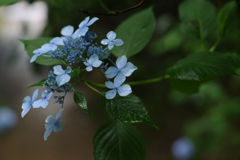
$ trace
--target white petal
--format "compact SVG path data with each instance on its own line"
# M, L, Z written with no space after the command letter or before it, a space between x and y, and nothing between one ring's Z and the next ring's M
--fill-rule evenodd
M106 93L106 99L113 99L116 95L116 89L112 90L111 90L107 92Z
M124 75L128 77L129 76L136 70L139 69L130 62L126 62L128 63L123 67L121 71Z
M121 96L126 96L130 94L131 92L132 94L132 89L131 88L128 84L124 84L124 85L118 88L118 94Z
M106 45L108 45L110 42L111 41L107 39L103 39L101 42L101 44Z
M106 87L112 89L116 88L114 84L110 81L106 81L105 83Z
M54 126L54 132L57 132L62 130L62 121L58 121Z
M111 31L107 33L107 38L110 40L114 40L116 37L116 33L112 31Z
M44 134L44 140L46 141L48 137L51 133L53 129L53 127L52 127L48 129L47 129Z
M112 41L114 44L114 45L119 46L123 45L123 41L120 39L116 39Z
M121 86L126 79L126 77L120 72L114 79L114 83L115 87L117 87Z
M59 86L60 86L68 82L69 82L71 77L67 74L64 74L56 76L56 81L58 85Z
M59 110L56 116L55 120L58 121L59 121L59 120L61 117L63 110L65 109L63 108Z
M62 35L67 37L72 35L74 30L74 27L70 25L63 27L61 31L61 33Z
M87 24L87 26L89 26L93 24L93 23L99 19L100 18L95 17L91 19Z
M112 78L118 74L119 70L115 67L112 66L110 67L106 70L105 75L107 78Z
M54 71L54 74L59 75L64 74L66 72L62 69L61 65L57 65L53 67Z
M124 55L120 57L119 57L116 62L116 64L119 70L121 70L126 64L127 63L127 59L125 55Z

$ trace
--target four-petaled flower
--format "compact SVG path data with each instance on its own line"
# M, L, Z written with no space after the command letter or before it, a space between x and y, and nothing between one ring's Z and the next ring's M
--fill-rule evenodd
M127 59L125 55L124 55L120 57L119 57L116 62L116 67L110 66L112 67L110 67L106 70L105 74L107 78L112 78L116 76L116 79L119 81L125 81L126 77L130 76L130 75L138 68L131 63L132 62L127 62Z
M67 69L65 70L64 71L60 65L57 65L53 67L54 71L54 74L58 75L56 76L56 80L58 87L59 87L64 84L70 81L70 79L71 77L67 74L70 73L72 70L70 66L67 66Z
M124 79L119 79L115 78L114 81L114 83L113 83L110 81L105 82L106 87L112 89L112 90L106 92L106 99L113 99L116 95L117 91L119 95L122 96L126 96L130 94L131 92L132 94L132 90L130 86L131 85L126 84L122 85L122 84L124 81Z
M43 91L45 92L42 92L42 99L39 99L34 102L33 102L32 106L33 104L33 108L40 108L38 107L46 108L48 104L48 101L51 97L53 93L54 92L47 93L47 91Z
M62 113L63 109L64 110L63 108L59 110L54 120L54 116L50 115L46 118L45 123L46 121L45 128L46 130L44 134L44 140L46 141L48 137L54 129L54 132L57 132L62 130L62 121L60 120Z
M116 37L116 33L112 31L108 32L106 36L107 36L108 39L103 39L101 42L101 44L106 45L108 45L108 49L110 50L115 46L113 45L119 46L123 45L123 41L120 39L115 39Z
M87 67L86 68L86 69L88 72L92 71L93 67L99 67L102 63L102 61L100 61L98 55L94 54L92 55L91 56L87 61L83 62Z
M38 89L36 89L33 94L32 98L32 100L30 96L26 96L23 100L23 103L21 108L23 109L22 114L21 112L22 119L24 117L33 106L32 106L35 99L37 98L38 94Z
M80 36L85 36L85 35L89 29L88 25L89 26L93 24L93 23L99 19L99 18L96 17L92 18L89 22L90 17L86 17L84 21L82 21L79 25L79 27L75 32L72 37L75 38L82 37Z
M58 45L64 45L63 39L65 38L60 37L57 37L53 38L50 42L50 43L45 44L40 48L43 48L48 51L52 51L56 50Z

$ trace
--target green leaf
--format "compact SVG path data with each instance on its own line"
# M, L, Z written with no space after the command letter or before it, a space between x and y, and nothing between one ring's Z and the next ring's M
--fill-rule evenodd
M37 86L43 86L44 83L46 79L44 79L40 81L31 85L26 88L26 89Z
M109 100L102 96L102 102L105 112L108 116L110 119L115 120L122 122L130 123L143 122L151 125L158 129L158 128L150 118L148 115L144 105L140 98L132 94L129 95L124 97L122 97L118 95L113 99Z
M11 5L15 3L20 2L20 0L1 0L0 2L0 6L2 6Z
M155 26L155 20L154 15L151 7L148 8L130 17L120 24L115 31L117 35L117 38L122 39L124 43L122 46L115 46L112 51L113 54L118 57L122 55L127 55L125 56L130 57L141 51L146 45L149 41L153 33Z
M197 38L201 40L204 40L208 35L217 30L216 13L216 8L209 2L205 0L186 0L181 3L179 7L179 13L181 21L180 27L183 32L189 35Z
M74 92L74 97L73 95L74 101L74 102L84 110L89 116L93 117L93 116L89 111L87 107L87 101L85 97L82 93L75 91Z
M225 55L226 57L233 67L238 68L240 68L240 54L236 53L226 53Z
M26 51L30 58L31 57L34 55L33 52L33 51L39 48L46 43L49 43L52 38L48 37L42 37L37 39L31 40L21 40L21 42L23 42ZM43 56L39 56L36 60L35 62L42 65L46 65L47 66L60 64L61 65L66 65L63 61L58 59L54 59L50 57Z
M78 76L80 73L80 68L76 68L78 69L71 70L73 71L68 74L72 77Z
M219 31L221 35L224 35L226 29L230 24L231 22L234 18L237 13L237 6L235 1L232 1L228 2L225 6L224 4L223 8L219 11L217 19L218 21Z
M138 131L132 126L129 124L118 122L112 121L114 122L109 122L100 127L97 131L93 139L94 151L95 160L145 160L146 154L145 156L145 151L142 137Z
M172 77L177 79L188 80L201 80L206 77L208 76L223 75L236 75L236 74L233 70L231 65L228 61L223 54L214 52L196 52L198 53L193 53L186 57L186 58L182 59L179 61L173 66L167 70L168 74Z

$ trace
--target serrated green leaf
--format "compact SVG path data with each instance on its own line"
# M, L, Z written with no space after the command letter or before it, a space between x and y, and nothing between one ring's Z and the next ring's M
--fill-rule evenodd
M126 55L128 58L134 55L142 50L146 45L149 41L153 33L155 26L155 20L154 15L151 7L148 8L130 17L120 24L115 31L117 35L117 38L119 38L123 40L124 44L121 46L115 46L112 51L113 54L118 57L122 55Z
M209 2L205 0L186 0L181 3L179 7L179 13L181 21L180 27L183 32L189 35L197 38L201 40L204 40L208 35L217 30L216 12L216 8Z
M151 125L158 129L158 128L150 118L148 115L144 105L140 98L132 94L129 95L124 97L122 97L118 95L113 99L109 100L104 97L102 97L102 102L105 112L109 117L110 119L122 122L131 123L143 122Z
M81 107L89 116L93 117L93 116L90 112L87 107L87 101L85 97L82 93L75 91L74 92L74 96L73 94L74 101L77 105Z
M31 40L21 40L21 43L22 41L25 47L25 49L30 58L34 55L33 51L39 48L41 48L41 46L47 43L49 43L52 38L48 37L42 37L37 39ZM35 61L37 63L42 65L46 65L47 66L60 64L61 65L66 65L63 61L58 59L54 59L50 57L43 56L39 56Z
M226 57L233 67L238 68L240 68L240 54L236 53L226 53L225 55Z
M186 57L186 58L182 59L176 63L176 64L167 70L167 73L172 77L177 79L188 80L201 80L206 77L208 76L225 75L236 75L236 74L232 68L231 64L228 61L223 54L214 52L196 52L198 53L193 53Z
M129 124L118 122L112 121L114 122L109 122L100 127L97 131L93 139L94 151L95 160L145 160L145 156L146 156L142 137L138 131L132 126Z
M20 2L20 0L1 0L0 2L0 6L2 6L11 5L15 3Z
M44 83L46 79L44 79L40 81L31 85L26 88L26 89L37 86L43 86Z
M218 21L219 31L222 36L224 34L226 29L230 24L231 22L234 18L237 12L237 6L235 1L232 1L228 2L225 6L224 4L223 8L219 11L217 19Z

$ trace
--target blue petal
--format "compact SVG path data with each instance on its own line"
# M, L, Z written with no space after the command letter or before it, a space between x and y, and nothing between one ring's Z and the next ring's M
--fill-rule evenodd
M89 26L93 24L93 23L99 19L100 18L95 17L91 19L87 24L87 26Z
M46 108L48 104L48 101L45 99L44 99L41 104L42 109L43 108Z
M56 76L56 81L58 85L58 87L59 87L64 84L68 82L69 82L71 77L67 74L64 74Z
M31 102L29 101L27 101L23 103L21 107L22 109L26 109L31 107Z
M122 85L125 80L126 80L126 77L120 72L114 79L114 84L116 88L117 88Z
M87 62L82 62L85 64L83 65L90 66L92 65Z
M112 67L110 67L106 70L105 75L107 78L114 78L112 77L116 76L119 71L116 67L110 66Z
M31 97L30 96L26 96L23 100L23 104L24 102L28 102L31 101Z
M123 85L116 90L118 90L118 94L121 96L126 96L130 94L131 92L132 94L132 90L130 86L131 85L125 84Z
M106 93L106 99L113 99L116 95L116 89L108 91Z
M46 121L45 128L48 129L52 126L54 125L55 121L53 116L51 115L50 115L46 118L45 123Z
M124 75L128 77L129 76L136 70L139 69L130 62L128 62L122 69L121 71Z
M124 55L120 57L119 57L116 62L116 64L119 70L121 70L126 64L127 63L127 59L125 55Z
M37 108L41 107L44 100L42 99L38 99L38 100L33 102L32 106L34 107L32 108Z
M82 27L84 28L80 28L76 30L72 37L75 39L76 38L78 38L85 35L87 32L89 28L87 27Z
M90 72L91 71L93 70L92 66L88 66L87 68L86 66L86 71Z
M21 114L22 118L26 115L31 108L31 106L29 105L27 106L25 106ZM23 107L22 106L22 108L23 108Z
M86 17L84 21L83 21L79 24L79 28L85 27L88 22L90 18L89 16L87 17Z
M71 66L67 66L66 71L68 73L72 72L72 70Z
M53 51L57 49L57 46L54 44L53 44L47 43L49 44L45 44L40 48L42 48L42 52L45 53L51 50Z
M114 40L116 37L116 33L112 31L109 31L107 34L107 38L110 40Z
M111 41L108 45L108 49L110 50L114 47L114 43L112 42Z
M54 126L54 132L57 132L62 130L62 121L58 121Z
M30 60L30 63L34 62L37 58L39 55L36 54L32 56Z
M108 82L105 82L106 87L111 89L115 89L116 88L114 84L110 81L106 81Z
M60 45L64 45L63 38L57 37L53 38L50 42L51 44Z
M58 121L59 121L59 120L61 117L63 110L65 109L63 108L59 110L56 116L55 120Z
M70 25L63 27L61 31L61 33L62 35L67 37L72 35L74 30L74 27Z
M116 39L112 41L114 44L114 45L119 46L123 45L123 41L120 39Z
M51 133L53 129L53 127L52 127L48 129L47 129L44 134L44 140L46 141L48 137Z
M38 89L36 89L33 94L32 99L33 102L37 97L38 95Z
M44 99L49 100L53 94L53 92L50 92L46 97L46 98Z
M103 39L101 42L101 44L106 45L108 45L111 41L108 39Z
M54 74L59 75L64 74L66 72L62 69L61 65L57 65L53 67L54 71Z

